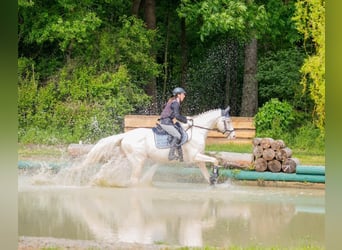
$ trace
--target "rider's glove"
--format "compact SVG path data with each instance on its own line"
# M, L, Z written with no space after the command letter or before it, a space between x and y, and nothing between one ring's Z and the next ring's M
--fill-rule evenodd
M189 118L188 119L187 124L190 126L194 125L193 124L193 119Z

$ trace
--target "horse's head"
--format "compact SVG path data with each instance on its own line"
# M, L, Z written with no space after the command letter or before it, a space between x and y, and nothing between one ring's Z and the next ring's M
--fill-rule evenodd
M229 106L224 110L222 110L221 115L222 116L218 118L217 123L217 129L224 134L227 135L227 139L235 139L236 136L235 133L232 123L230 115L229 114L230 108Z

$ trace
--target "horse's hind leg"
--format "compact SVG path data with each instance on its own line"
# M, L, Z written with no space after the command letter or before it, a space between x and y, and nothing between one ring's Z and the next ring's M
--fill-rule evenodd
M139 157L139 155L135 155L129 154L131 155L127 155L127 157L132 167L131 177L130 179L131 185L135 185L138 184L140 179L143 166L145 160L143 157Z
M148 168L148 170L146 171L141 179L140 183L145 185L153 183L152 182L152 180L154 175L157 170L158 166L157 162L156 164L155 164Z

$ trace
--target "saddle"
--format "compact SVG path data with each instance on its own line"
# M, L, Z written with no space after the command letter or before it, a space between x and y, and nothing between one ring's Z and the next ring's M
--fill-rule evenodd
M152 128L153 133L156 147L162 149L169 148L171 147L172 135L168 134L159 124L156 124L156 126ZM186 132L181 126L178 121L174 124L176 125L175 127L177 128L181 135L181 142L176 146L180 146L187 142L188 138L188 136Z

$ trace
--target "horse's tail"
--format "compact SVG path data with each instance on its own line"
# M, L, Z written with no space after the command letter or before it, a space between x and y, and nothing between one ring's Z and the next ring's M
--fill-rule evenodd
M119 134L103 138L92 148L86 156L85 160L84 161L85 164L93 164L101 162L105 162L112 158L115 151L115 148L120 145L122 139L123 139L125 135L126 134L123 133Z

